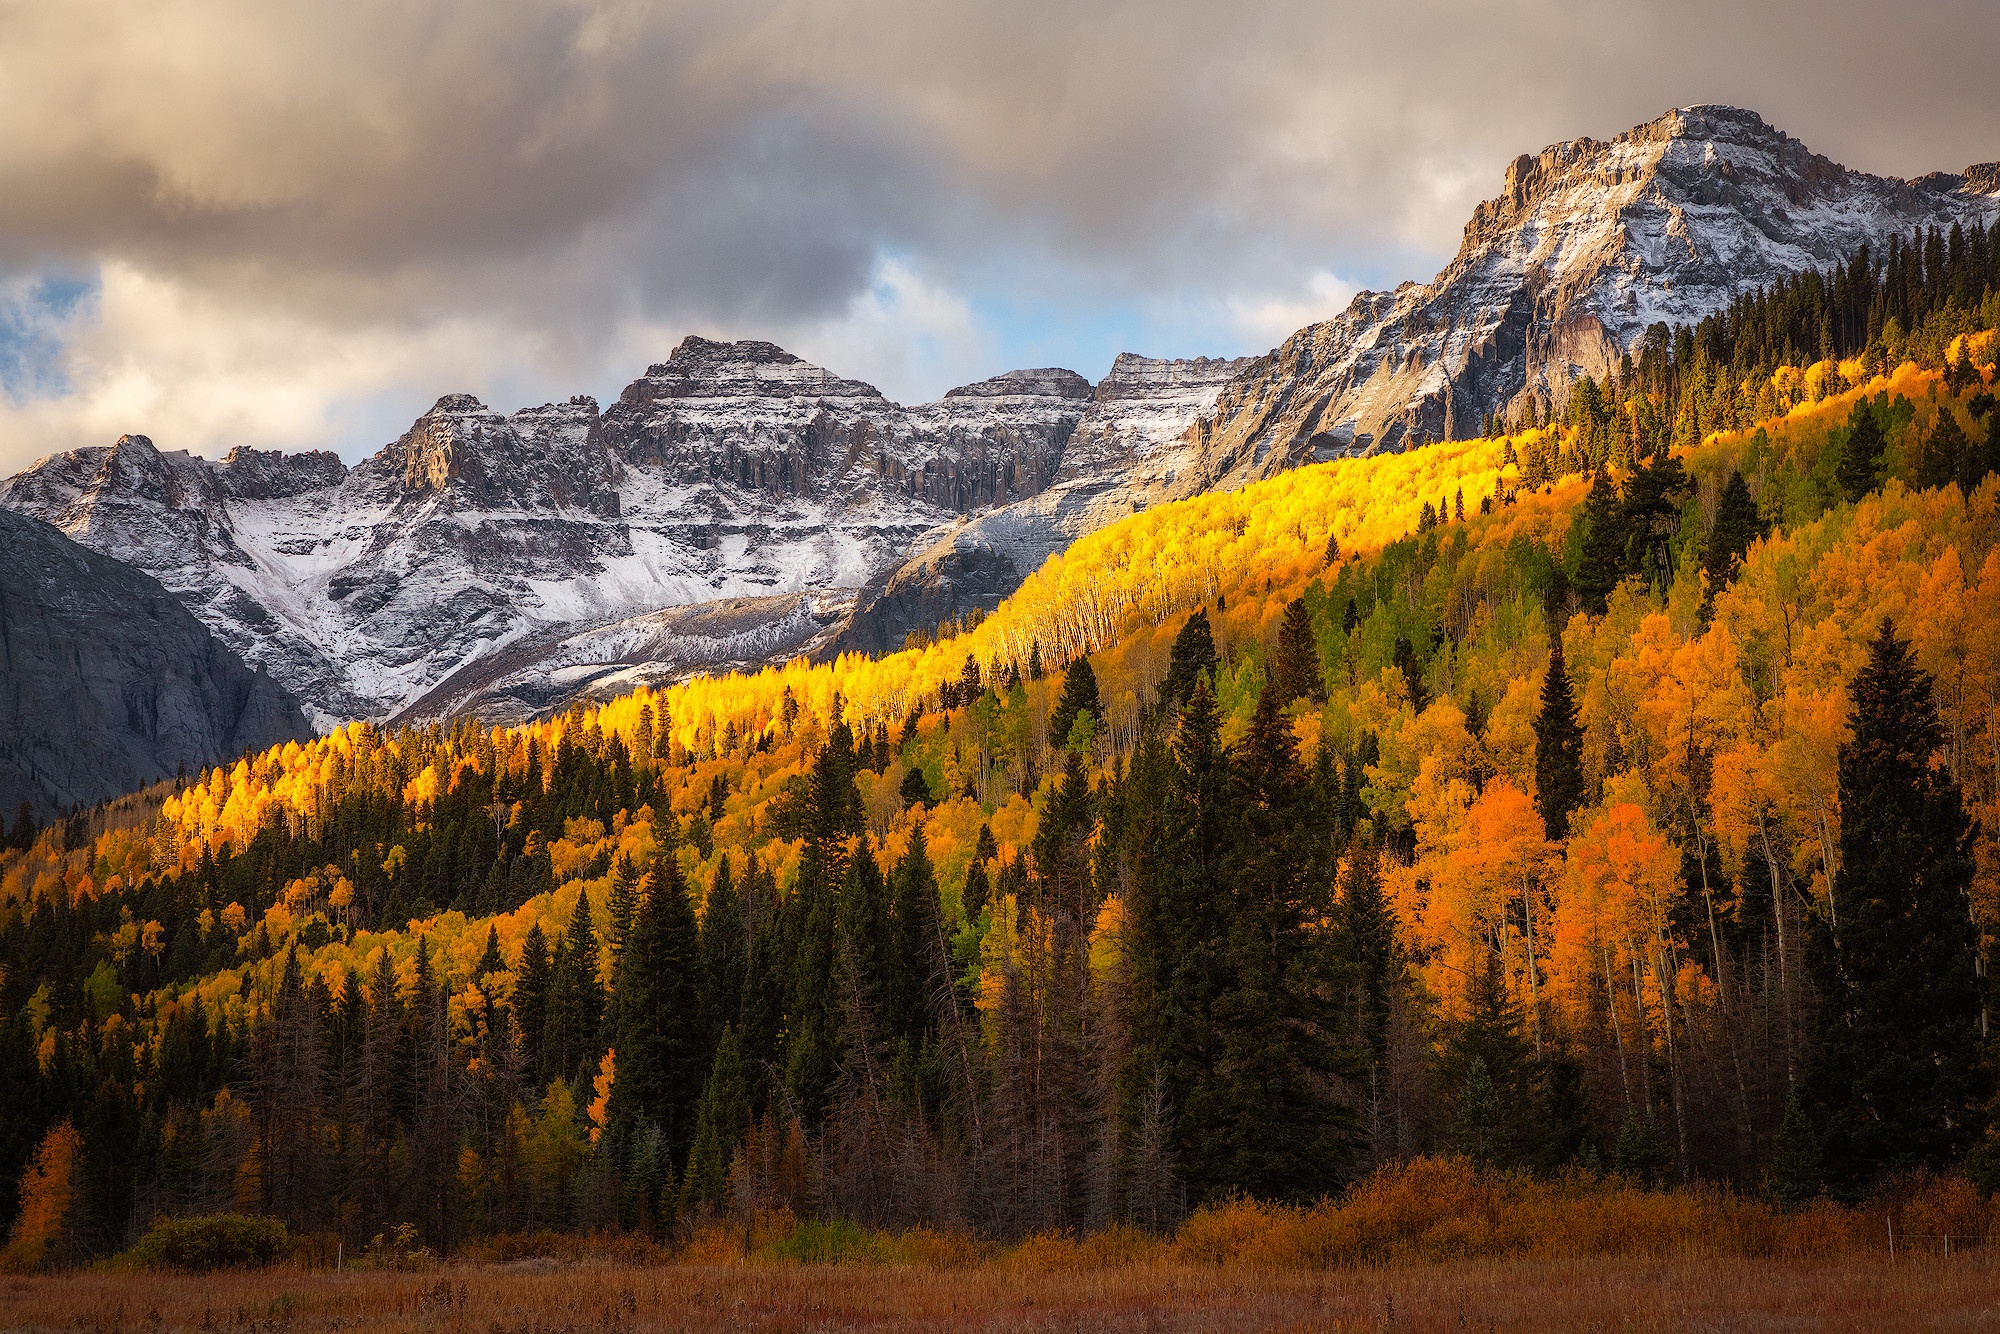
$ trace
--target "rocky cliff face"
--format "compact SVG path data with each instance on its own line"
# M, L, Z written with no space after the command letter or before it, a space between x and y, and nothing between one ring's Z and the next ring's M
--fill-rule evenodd
M85 547L38 520L0 509L0 808L11 812L25 799L45 818L66 807L87 804L257 749L311 734L297 704L265 674L249 669L155 579Z
M1502 193L1475 210L1455 259L1430 283L1358 295L1342 316L1301 330L1224 391L1203 430L1204 484L1224 487L1310 460L1401 448L1420 438L1461 438L1478 433L1487 412L1511 413L1529 392L1559 404L1578 375L1603 375L1654 323L1693 324L1743 293L1780 277L1844 260L1861 243L1992 214L2000 205L1994 164L1910 182L1857 173L1813 152L1750 112L1718 105L1679 109L1606 142L1583 138L1516 159L1507 169Z
M688 339L602 410L586 397L503 415L462 394L442 398L400 439L350 471L329 455L236 450L219 463L156 450L142 435L48 459L0 486L0 504L50 521L82 543L153 573L234 649L297 693L318 723L464 708L512 711L560 704L565 684L619 679L656 648L663 664L717 664L796 652L883 651L972 608L989 609L1076 537L1147 506L1314 461L1476 433L1487 412L1512 412L1525 393L1560 402L1576 375L1603 372L1655 322L1693 323L1749 289L1915 228L1990 216L2000 205L2000 164L1905 182L1847 171L1742 110L1694 106L1606 142L1578 139L1511 163L1500 195L1475 210L1456 257L1431 283L1360 295L1340 317L1301 330L1258 359L1170 361L1124 355L1096 387L1067 370L1017 370L909 408L768 343ZM727 603L714 617L646 619L664 608Z
M298 693L322 726L348 718L385 718L423 698L456 699L466 692L438 688L507 646L556 643L583 627L615 624L662 607L777 596L860 586L957 513L1038 493L1056 474L1070 435L1091 404L1089 384L1067 370L1020 371L953 391L941 402L908 409L766 343L718 343L691 337L601 413L588 397L502 415L467 395L446 395L394 443L349 471L330 455L235 450L220 463L158 450L143 435L46 459L0 486L0 504L48 520L87 545L154 574L237 651ZM794 607L771 649L811 639ZM761 642L736 627L729 644Z
M974 610L990 611L1046 560L1080 536L1154 504L1192 494L1201 488L1204 439L1198 426L1226 385L1256 364L1255 359L1157 359L1123 353L1091 395L1048 486L1026 498L958 522L935 535L903 563L884 570L864 588L847 622L817 650L823 657L851 651L879 653L899 647L908 631L932 632L944 620Z

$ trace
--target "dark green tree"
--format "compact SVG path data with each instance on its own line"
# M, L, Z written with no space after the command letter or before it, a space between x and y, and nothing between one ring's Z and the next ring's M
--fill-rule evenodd
M737 889L729 856L723 856L708 890L700 927L702 1032L705 1038L739 1022L747 978L749 938L744 896Z
M1548 839L1558 841L1568 838L1570 814L1584 802L1585 784L1582 763L1582 735L1572 688L1566 670L1560 633L1553 634L1551 652L1534 727L1536 739L1536 802Z
M1625 522L1624 507L1606 472L1600 469L1595 472L1583 509L1584 538L1573 583L1584 610L1600 616L1607 610L1608 597L1629 571L1627 560L1631 536Z
M717 1042L715 1057L700 1100L686 1172L683 1176L681 1206L684 1214L723 1209L728 1203L728 1175L730 1163L750 1116L750 1093L734 1028L724 1028Z
M1958 784L1936 757L1945 741L1929 679L1886 617L1852 686L1852 739L1839 752L1840 858L1825 917L1810 943L1808 963L1820 998L1820 1034L1804 1080L1806 1112L1817 1136L1825 1182L1836 1194L1853 1199L1892 1172L1917 1167L1945 1170L1978 1141L1993 1081L1981 1057L1977 937L1967 900L1973 874L1972 831Z
M587 1073L586 1067L594 1066L601 1051L600 1034L605 1012L604 990L599 975L599 952L587 895L579 891L567 931L555 961L544 1041L545 1071L552 1077L576 1079Z
M642 1120L659 1128L674 1156L684 1151L692 1136L692 1112L706 1064L701 1036L700 953L698 928L677 858L668 852L655 858L634 915L627 947L619 957L615 983L616 1078L612 1088L612 1119L630 1125Z
M1281 706L1303 696L1318 701L1324 700L1326 693L1317 644L1303 599L1293 599L1287 604L1281 623L1268 685L1275 688Z
M1160 708L1178 711L1191 695L1196 677L1206 675L1212 684L1218 660L1206 608L1193 612L1178 633L1170 652L1168 673L1158 688Z
M1835 479L1844 497L1851 502L1857 502L1877 486L1884 440L1870 403L1864 397L1857 400L1850 415L1848 433L1836 466Z
M1953 484L1959 476L1970 443L1947 399L1941 404L1935 424L1924 440L1917 462L1915 481L1918 486L1927 489Z
M1070 665L1065 674L1063 689L1049 720L1049 742L1052 747L1062 747L1068 744L1074 724L1081 714L1089 713L1096 724L1101 724L1102 712L1097 679L1086 655L1079 655Z
M1738 567L1754 541L1765 535L1767 529L1740 471L1733 471L1718 500L1714 522L1703 549L1703 569L1708 581L1706 601L1711 604L1716 593L1734 578Z

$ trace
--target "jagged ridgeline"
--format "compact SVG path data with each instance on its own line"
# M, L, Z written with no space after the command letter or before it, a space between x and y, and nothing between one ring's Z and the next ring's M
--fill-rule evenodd
M74 819L0 858L0 1134L10 1191L36 1145L32 1220L64 1177L62 1245L109 1252L154 1216L249 1207L353 1247L408 1222L434 1245L535 1228L671 1230L677 1220L769 1210L1011 1233L1128 1221L1155 1229L1228 1192L1312 1199L1378 1164L1436 1151L1549 1174L1573 1169L1852 1195L1907 1165L1986 1171L1976 969L2000 913L1994 702L2000 689L2000 480L1994 480L1993 279L1957 291L1983 239L1921 243L1817 287L1795 283L1616 371L1514 433L1311 467L1137 515L1077 541L989 616L904 652L690 681L514 728L346 726ZM1834 358L1768 368L1817 323Z

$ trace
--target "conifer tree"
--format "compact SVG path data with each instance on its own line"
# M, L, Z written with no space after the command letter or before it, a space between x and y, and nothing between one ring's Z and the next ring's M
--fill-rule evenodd
M628 855L621 853L614 864L612 881L607 901L607 938L614 951L622 950L637 903L641 877L637 866Z
M707 1060L701 1043L700 953L697 927L678 860L664 853L654 861L635 912L628 944L618 960L614 996L617 1066L612 1092L612 1116L629 1127L642 1119L660 1129L671 1152L678 1155L692 1138L692 1111Z
M1853 735L1839 753L1840 857L1825 917L1813 939L1808 961L1821 1002L1820 1036L1804 1081L1806 1111L1816 1134L1825 1181L1836 1193L1853 1198L1894 1171L1917 1167L1944 1170L1978 1140L1992 1088L1990 1072L1981 1060L1977 936L1966 899L1973 878L1972 829L1957 782L1935 758L1945 742L1929 678L1886 617L1850 690Z
M1547 839L1560 842L1568 837L1570 814L1584 803L1585 786L1582 764L1582 738L1577 708L1565 664L1560 632L1553 632L1548 666L1535 722L1536 750L1536 806L1544 821Z
M1324 700L1326 692L1317 645L1303 599L1293 599L1287 604L1281 624L1269 684L1277 689L1280 706L1303 696L1319 701Z
M1215 1007L1221 1065L1211 1074L1223 1112L1213 1128L1213 1162L1190 1161L1190 1180L1243 1189L1262 1198L1317 1199L1337 1185L1348 1147L1352 1116L1325 1092L1337 1070L1332 1047L1331 978L1321 966L1327 955L1315 946L1307 923L1323 919L1330 904L1314 892L1309 879L1312 858L1306 844L1309 789L1275 691L1260 696L1248 733L1233 758L1235 823L1223 986Z
M520 960L517 965L512 1010L522 1035L525 1055L532 1066L539 1064L552 977L551 961L546 941L539 922L532 923L524 939Z
M1605 470L1597 469L1584 505L1583 517L1585 535L1573 583L1586 611L1600 616L1605 612L1609 595L1628 572L1626 561L1628 542L1622 503Z
M605 1004L603 987L599 974L599 953L587 894L579 888L571 919L554 964L544 1042L544 1055L549 1074L569 1079L596 1062Z
M1919 455L1916 473L1916 485L1928 489L1953 484L1959 476L1968 447L1968 441L1948 400L1940 404L1936 422L1924 442Z
M1341 625L1343 638L1351 636L1361 623L1361 619L1356 598L1350 594L1343 612Z
M729 856L724 855L709 888L700 925L702 1034L711 1035L739 1023L748 969L748 939L744 896L737 890Z
M887 949L881 1002L880 1025L883 1036L890 1041L902 1039L918 1047L931 1029L929 997L933 991L934 971L932 964L940 936L937 884L921 823L912 829L909 846L891 874Z
M490 925L483 952L474 970L474 982L480 981L492 973L503 971L506 966L500 950L496 925Z
M682 1189L681 1207L684 1214L723 1209L728 1203L728 1176L730 1163L750 1116L750 1094L734 1029L725 1026L716 1045L716 1054L701 1096Z
M1856 400L1850 416L1848 435L1837 464L1835 476L1844 498L1856 503L1878 485L1881 456L1885 443L1871 406L1865 397Z
M1135 1096L1152 1083L1156 1071L1169 1093L1168 1115L1176 1150L1198 1199L1219 1186L1217 1136L1229 1111L1213 1078L1221 1057L1216 1041L1214 1008L1225 982L1223 949L1228 927L1230 774L1220 745L1218 712L1206 681L1197 678L1180 713L1170 758L1165 758L1166 789L1156 829L1141 840L1145 853L1131 888Z
M1077 719L1086 712L1091 716L1093 725L1101 724L1102 713L1097 680L1087 656L1080 654L1067 669L1061 694L1049 722L1049 741L1051 746L1059 748L1067 745Z
M1765 534L1765 525L1740 471L1733 471L1718 500L1714 523L1703 548L1703 568L1708 580L1707 600L1712 603L1714 595L1732 579L1752 543Z
M1183 625L1171 647L1168 674L1158 687L1160 708L1177 711L1191 695L1196 678L1205 674L1212 683L1218 660L1206 608L1194 612Z

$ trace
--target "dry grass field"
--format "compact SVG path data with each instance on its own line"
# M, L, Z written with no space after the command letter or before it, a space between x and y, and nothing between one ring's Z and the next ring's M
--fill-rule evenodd
M988 1267L948 1271L896 1265L622 1265L598 1262L447 1266L423 1273L274 1270L201 1276L97 1272L1 1280L0 1321L7 1330L150 1334L182 1330L234 1334L388 1334L392 1331L464 1331L468 1334L555 1334L562 1331L836 1331L874 1329L1018 1331L1314 1330L1951 1330L2000 1328L2000 1253L1979 1250L1950 1258L1822 1260L1503 1260L1301 1273L1145 1264L1095 1270L1034 1272Z

